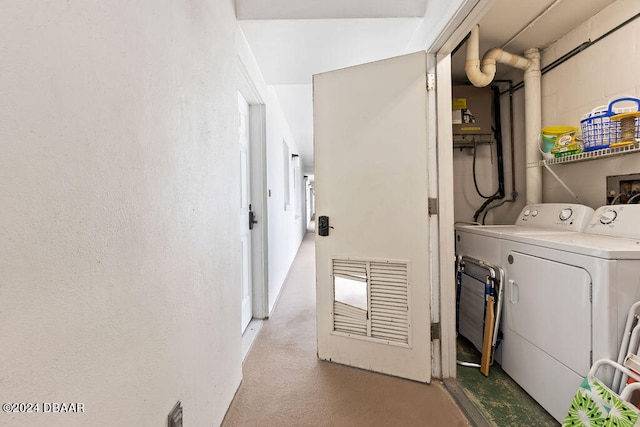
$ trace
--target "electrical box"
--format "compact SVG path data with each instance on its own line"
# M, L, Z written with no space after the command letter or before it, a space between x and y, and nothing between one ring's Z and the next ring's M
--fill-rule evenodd
M452 101L453 135L454 142L490 142L493 140L492 119L492 98L493 94L490 87L479 88L468 85L454 85L452 91L453 97Z

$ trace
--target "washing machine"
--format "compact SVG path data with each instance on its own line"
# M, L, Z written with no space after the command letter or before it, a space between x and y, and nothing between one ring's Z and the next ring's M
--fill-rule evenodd
M505 233L502 237L501 260L505 276L502 330L503 335L501 363L503 370L560 422L565 418L575 392L594 361L603 358L616 360L628 310L640 297L640 205L601 206L594 214L582 233L512 234Z
M457 326L458 334L466 338L481 352L483 343L486 294L490 292L490 287L496 287L496 321L492 345L496 345L502 309L500 294L504 295L504 277L502 253L502 240L507 235L529 235L579 232L588 224L594 212L592 208L577 204L567 204L547 203L524 206L513 225L478 225L456 224L456 249L458 290L457 295ZM496 356L499 363L501 358L499 347Z

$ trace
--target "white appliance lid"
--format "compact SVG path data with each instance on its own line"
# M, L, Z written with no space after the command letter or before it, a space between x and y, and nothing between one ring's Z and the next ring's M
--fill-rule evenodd
M468 225L456 225L456 231L461 232L466 232L483 236L498 238L503 238L509 235L527 235L546 234L567 233L569 230L560 230L549 228L534 227L518 225L482 225L478 226Z
M587 206L576 204L548 203L526 205L521 211L513 225L480 225L456 224L456 231L466 231L485 236L501 238L507 235L523 235L559 232L578 232L583 230L592 218L594 210Z
M552 234L523 235L507 237L507 240L529 244L578 254L607 259L631 259L635 260L640 259L640 239L631 239L609 236L581 233L556 233Z

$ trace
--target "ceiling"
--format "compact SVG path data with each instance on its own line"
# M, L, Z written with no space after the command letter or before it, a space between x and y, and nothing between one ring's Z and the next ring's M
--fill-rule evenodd
M361 18L424 17L427 0L325 0L321 1L315 0L236 0L236 10L238 19L243 20L300 19L330 19Z
M312 109L312 75L428 48L464 0L236 0L237 17L267 84L274 87L298 147L305 174L313 174ZM531 47L544 48L616 0L495 0L490 10L480 21L480 47L481 53L492 47L502 47L510 52L518 54ZM464 48L453 58L452 67L455 78L464 77Z

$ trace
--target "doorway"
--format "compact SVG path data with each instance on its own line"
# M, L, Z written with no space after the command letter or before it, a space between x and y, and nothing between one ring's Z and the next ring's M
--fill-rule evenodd
M252 268L251 257L252 253L251 246L251 231L254 225L254 213L252 210L250 184L251 180L250 171L250 143L249 120L249 104L239 91L238 94L238 104L239 118L238 141L240 156L240 184L241 188L240 213L241 268L241 331L243 334L253 317L253 300Z
M238 58L238 66L239 74L237 95L238 101L238 135L240 184L239 235L242 250L241 279L238 292L241 296L241 331L243 335L243 354L247 350L260 327L260 319L268 318L268 230L266 168L266 109L261 93L254 84L251 75L240 58Z

